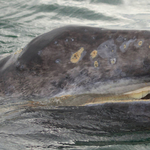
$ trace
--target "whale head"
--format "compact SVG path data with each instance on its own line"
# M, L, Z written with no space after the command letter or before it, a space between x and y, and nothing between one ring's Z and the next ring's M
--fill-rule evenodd
M30 96L49 97L54 102L59 100L62 105L82 105L90 103L97 103L115 100L121 101L135 99L140 99L148 94L150 89L150 31L118 30L113 30L89 27L69 26L56 29L41 35L32 40L30 43L21 50L1 59L1 81L0 85L4 89L0 91L2 95L19 95ZM64 104L64 99L66 100Z

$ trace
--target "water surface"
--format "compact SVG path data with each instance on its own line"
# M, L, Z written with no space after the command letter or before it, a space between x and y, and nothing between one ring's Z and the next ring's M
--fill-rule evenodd
M40 100L38 100L36 104L32 99L22 100L11 98L7 99L3 97L0 101L0 149L7 150L16 150L28 149L32 150L47 149L81 149L126 150L143 150L150 149L149 140L150 142L150 133L147 127L149 122L149 110L146 116L141 116L139 114L135 114L134 107L125 107L130 112L130 116L121 111L122 106L119 106L120 110L116 105L115 109L111 109L111 106L103 105L83 108L73 107L53 108L49 106L43 106L39 105ZM128 0L47 0L0 0L0 54L15 52L23 47L35 37L43 33L64 25L80 25L104 28L117 29L127 29L131 30L135 29L140 30L150 30L150 1L146 0L141 1L139 0L134 1ZM144 112L149 105L139 105L138 107L141 112Z

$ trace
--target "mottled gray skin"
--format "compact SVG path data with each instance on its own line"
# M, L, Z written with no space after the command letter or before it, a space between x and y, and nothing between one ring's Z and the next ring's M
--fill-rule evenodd
M34 39L25 47L21 53L9 55L4 57L0 57L0 96L28 96L51 97L59 95L59 93L67 93L67 91L72 90L72 94L96 93L111 92L115 95L121 89L129 91L131 86L135 84L135 89L141 87L136 84L145 83L149 84L150 74L150 57L149 52L150 36L150 32L146 31L133 31L111 30L87 27L68 26L60 28L44 34ZM1 100L0 111L0 120L1 124L0 133L1 135L0 142L3 148L7 140L8 147L18 146L24 149L46 149L58 149L69 148L80 149L91 146L97 147L111 145L118 145L139 144L149 144L150 134L150 102L114 103L107 103L100 105L92 105L77 107L74 106L81 105L81 100L88 97L84 97L77 95L81 98L74 102L72 107L51 107L51 103L47 102L41 104L37 102L24 105L20 104L20 98L18 102L13 98ZM71 56L78 51L83 46L85 51L81 54L81 57L77 63L71 63ZM90 54L93 50L97 50L97 55L93 59ZM63 106L68 106L69 101L66 100ZM117 83L120 81L127 81L122 83L122 87ZM110 91L110 82L112 86L112 91ZM98 66L93 63L97 60ZM103 92L103 87L107 87L108 86ZM118 86L118 90L114 87Z
M49 32L39 36L32 40L23 50L20 54L13 54L1 59L0 64L0 95L2 96L6 95L11 96L29 96L52 97L60 93L74 89L74 93L78 89L82 89L80 94L84 94L85 90L90 92L90 88L96 88L99 84L106 84L110 81L116 82L121 79L138 79L142 78L142 82L149 82L150 68L150 54L149 56L150 48L149 49L150 41L150 31L116 30L111 30L98 28L73 26L67 26L61 28L55 29ZM71 63L71 56L78 51L82 46L84 49L84 54L80 60L76 63ZM98 54L95 58L91 58L90 54L93 50L97 50ZM98 67L94 66L94 61L98 61Z

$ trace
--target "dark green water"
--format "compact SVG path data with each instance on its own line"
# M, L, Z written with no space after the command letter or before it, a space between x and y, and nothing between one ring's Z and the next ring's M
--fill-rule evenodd
M0 52L3 53L15 51L23 47L32 39L36 36L45 32L47 32L57 27L73 24L78 25L85 25L99 27L123 29L150 29L150 9L149 11L150 2L146 0L141 1L139 0L134 1L126 0L65 0L54 0L56 1L48 0L16 0L12 1L8 0L1 0L0 3Z
M122 105L119 110L115 107L111 109L106 106L103 106L87 108L52 108L48 107L44 108L39 106L34 109L31 105L21 106L27 101L23 101L14 99L0 99L0 150L20 150L27 149L31 150L52 149L80 149L125 150L145 150L150 149L150 126L149 122L150 114L146 105L138 106L139 110L135 111L134 107L126 107L125 109L130 113L126 117L125 112L122 112ZM0 53L9 53L17 51L26 45L31 40L38 35L58 27L71 24L97 27L123 29L150 29L150 1L146 0L141 1L139 0L134 1L126 0L45 0L0 0ZM142 113L134 113L138 111Z

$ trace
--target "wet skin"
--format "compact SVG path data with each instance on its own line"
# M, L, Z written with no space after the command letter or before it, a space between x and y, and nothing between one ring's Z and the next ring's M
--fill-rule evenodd
M118 30L113 30L89 27L71 26L68 26L56 29L39 36L34 39L25 47L23 49L5 57L1 56L0 67L0 96L27 97L46 97L51 98L52 103L54 106L57 100L57 105L82 105L90 103L108 102L112 100L122 100L134 98L140 99L149 93L149 85L150 78L149 74L150 70L150 57L149 53L150 49L150 31ZM142 90L137 94L145 92L145 93L139 96L133 93L127 94L125 93L146 87L146 89ZM133 94L135 96L128 96ZM80 100L85 99L87 100Z
M70 26L59 28L39 36L31 41L26 47L12 54L4 55L0 55L0 96L5 98L1 100L0 110L1 116L1 137L8 142L11 135L10 142L15 139L20 139L23 144L25 143L26 148L55 148L73 148L77 146L99 146L112 145L145 144L149 144L150 131L150 103L149 99L150 83L150 57L149 53L150 49L150 31L120 30L112 30L88 27Z

